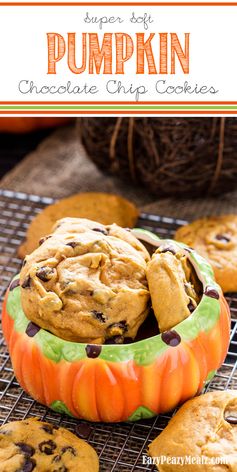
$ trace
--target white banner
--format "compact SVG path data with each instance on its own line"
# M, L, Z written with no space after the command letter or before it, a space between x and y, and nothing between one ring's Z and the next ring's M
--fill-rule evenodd
M1 64L0 87L0 103L18 102L23 103L56 103L60 102L73 103L78 102L89 103L121 103L134 104L146 102L153 103L202 103L237 102L237 63L234 52L237 44L237 4L229 5L185 4L121 4L123 3L62 5L52 3L47 5L20 4L15 6L0 3L0 58Z

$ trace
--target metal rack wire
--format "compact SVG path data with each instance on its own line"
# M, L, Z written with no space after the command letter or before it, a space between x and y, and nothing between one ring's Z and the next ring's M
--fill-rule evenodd
M145 464L147 446L159 433L166 425L171 415L161 415L153 419L140 421L136 423L121 423L117 424L89 423L58 414L37 403L22 390L14 377L7 349L0 331L0 425L10 421L35 416L63 426L85 438L96 450L100 458L100 472L124 472L155 471L154 466ZM19 270L21 266L21 261L17 255L17 248L24 238L26 229L31 219L46 205L52 203L51 199L4 190L0 190L0 296L1 302L6 289L12 278ZM207 388L209 390L221 390L229 388L237 388L237 294L231 294L227 297L232 313L232 326L231 341L228 355L222 367ZM186 221L146 214L141 214L139 224L143 228L152 230L163 237L171 237L176 229Z

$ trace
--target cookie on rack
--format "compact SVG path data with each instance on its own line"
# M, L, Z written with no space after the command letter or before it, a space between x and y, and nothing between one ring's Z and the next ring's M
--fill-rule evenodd
M146 263L149 259L149 254L143 245L129 231L114 224L106 226L94 221L77 218L65 218L58 222L53 233L41 241L41 245L30 255L26 257L20 274L21 294L22 304L26 317L37 325L63 339L76 342L103 343L107 340L117 343L122 343L125 337L134 338L138 329L146 317L149 310L149 303L150 297L146 277Z
M94 449L83 440L64 428L45 422L41 422L36 417L24 420L11 422L0 427L0 468L1 472L30 472L34 470L38 472L99 472L99 464L98 457Z
M64 199L62 199L53 204L48 206L44 209L33 219L28 228L25 242L18 248L18 255L22 258L29 254L38 247L39 239L51 233L53 227L57 220L67 217L76 217L85 218L97 221L105 225L115 223L120 226L132 228L136 223L139 213L137 207L130 201L118 195L105 193L88 192L73 195Z
M149 454L158 467L160 472L175 472L179 471L186 472L221 472L222 470L237 471L237 390L229 390L227 391L213 391L200 396L186 402L172 418L167 426L153 442L149 445ZM224 459L230 463L224 466L217 463ZM189 459L194 462L190 465Z
M178 229L175 235L175 239L192 247L204 257L208 259L211 264L215 274L216 279L222 288L224 292L233 292L237 291L237 215L221 215L223 216L209 217L200 219Z

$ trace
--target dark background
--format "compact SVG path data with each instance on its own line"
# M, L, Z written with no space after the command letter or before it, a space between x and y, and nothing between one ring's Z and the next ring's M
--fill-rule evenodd
M0 133L0 178L17 164L26 154L35 149L40 142L41 141L52 132L52 128L50 129L37 131L24 134Z

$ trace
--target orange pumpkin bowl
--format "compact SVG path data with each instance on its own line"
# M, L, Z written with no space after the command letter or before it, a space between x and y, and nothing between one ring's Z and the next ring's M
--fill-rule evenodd
M199 304L190 316L172 329L161 334L129 344L117 345L96 345L76 343L63 340L29 322L22 310L18 275L12 282L6 294L2 313L3 331L8 347L15 375L23 389L39 402L59 412L63 412L75 417L93 421L117 422L151 417L159 413L168 411L200 392L224 361L228 349L230 330L230 318L229 309L220 288L215 282L210 265L194 251L177 242L169 241L173 246L177 246L186 252L203 286L203 294ZM133 230L136 236L157 246L164 243L155 236L141 230Z

